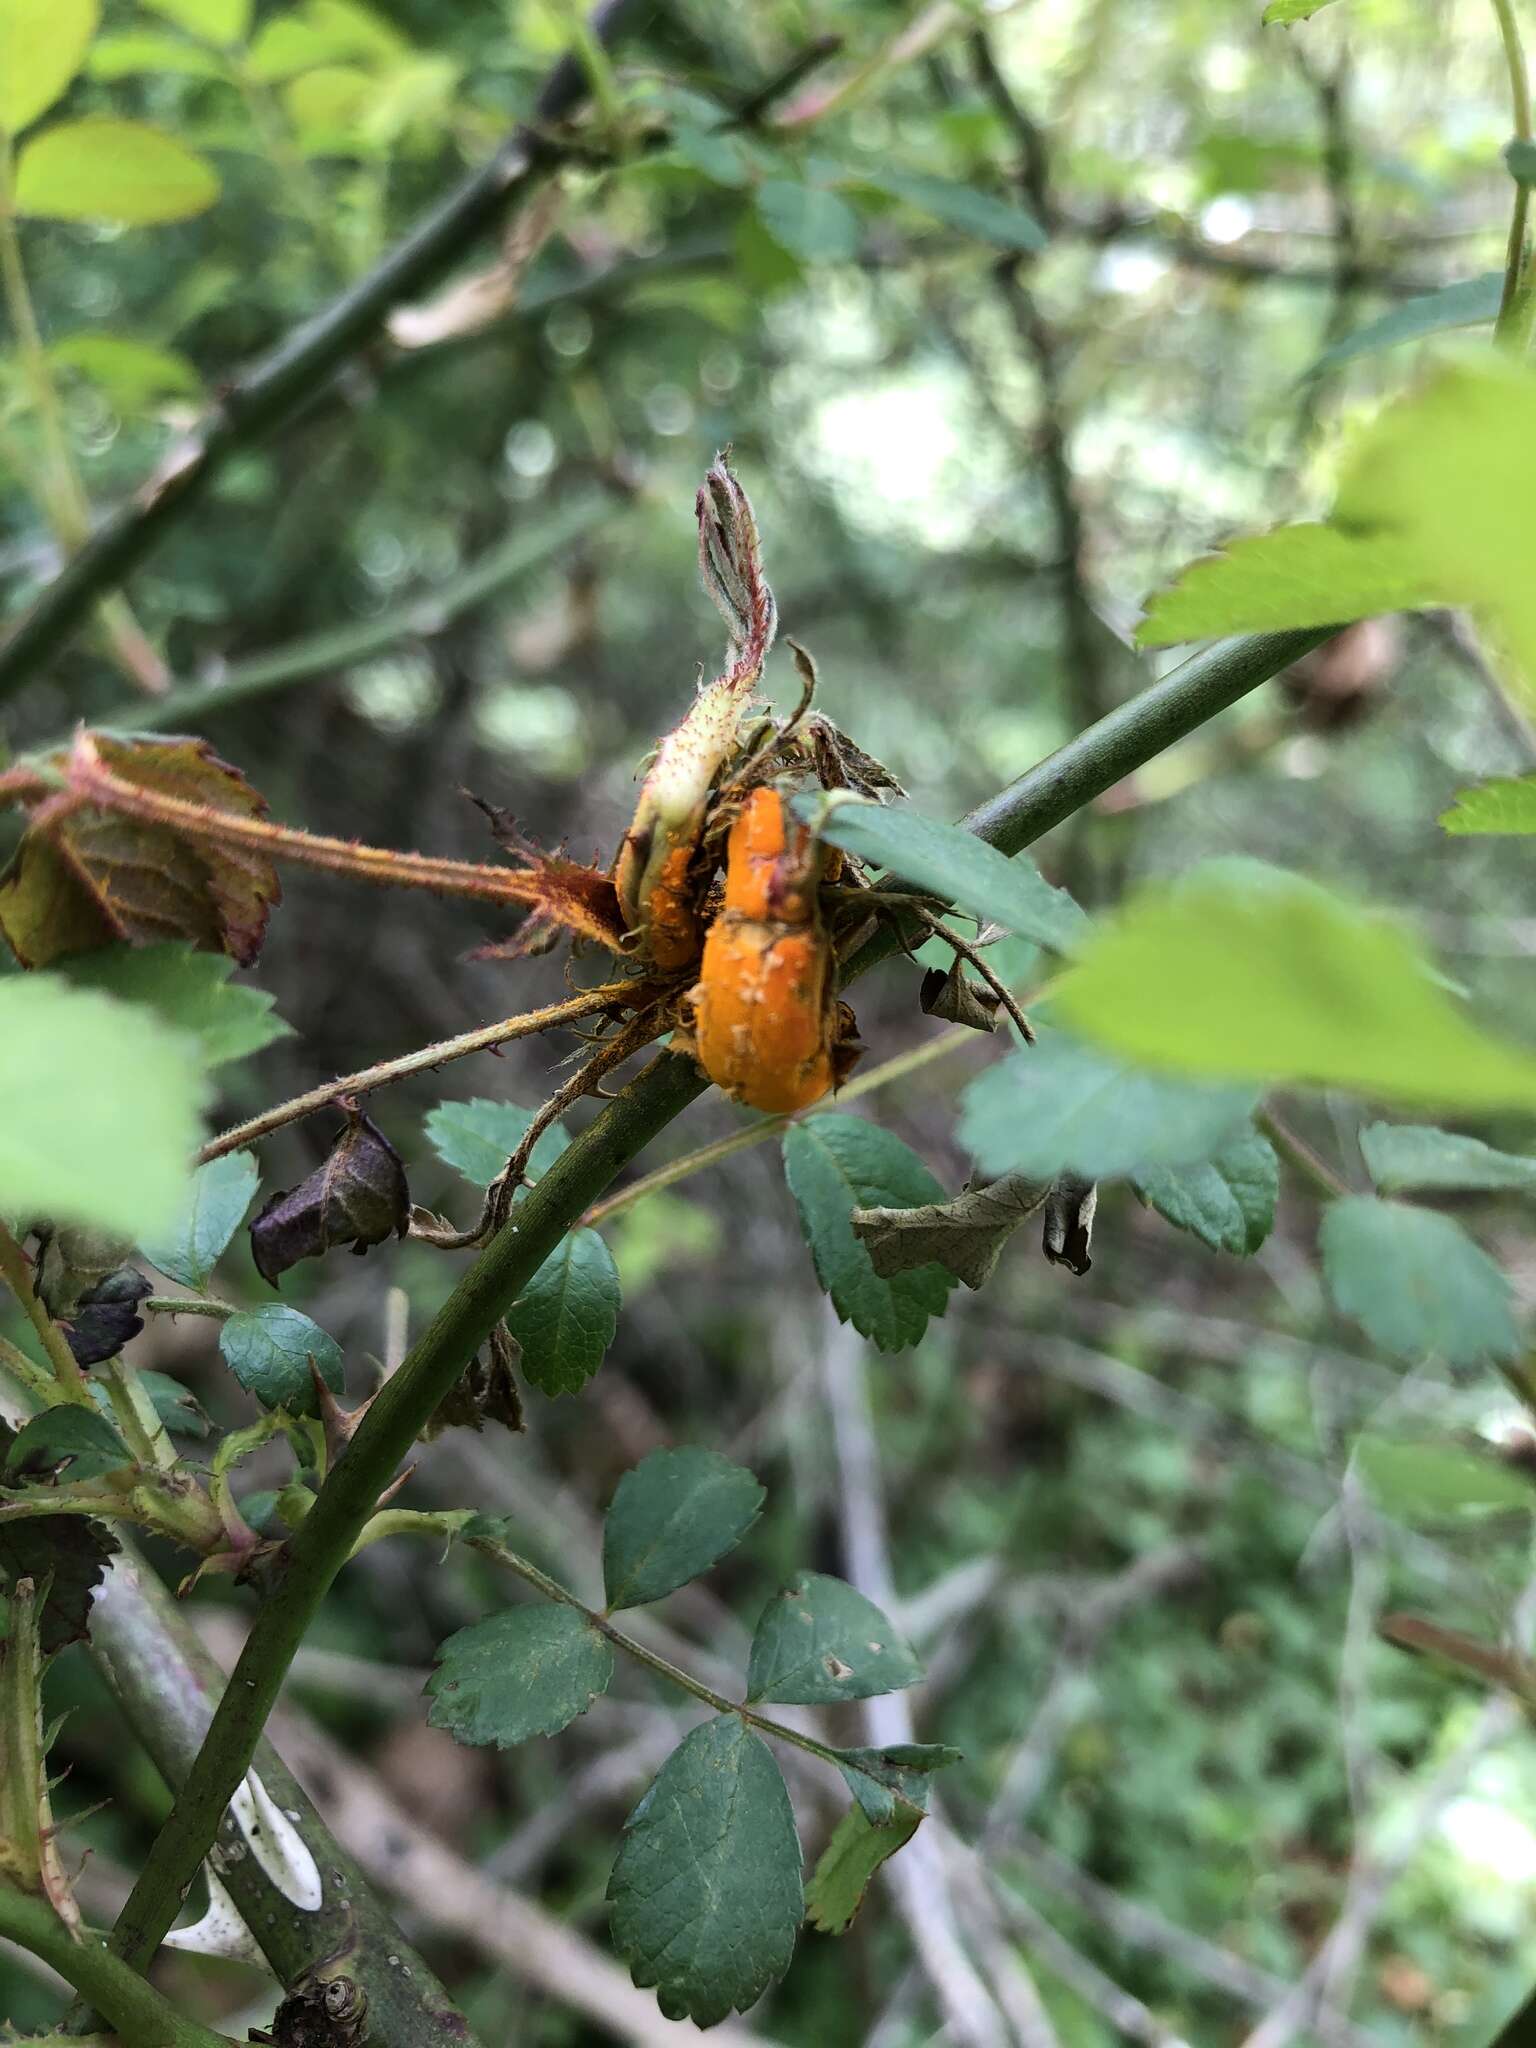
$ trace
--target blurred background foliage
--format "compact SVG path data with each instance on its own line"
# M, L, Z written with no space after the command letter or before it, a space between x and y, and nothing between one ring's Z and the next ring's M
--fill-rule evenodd
M1225 535L1318 511L1350 423L1414 372L1411 347L1308 374L1320 353L1401 300L1501 263L1507 91L1489 9L1473 0L1348 0L1292 31L1260 28L1258 0L1047 0L991 5L682 1L655 12L605 76L592 165L435 300L409 310L273 439L237 459L129 586L135 616L190 699L170 725L205 732L291 822L365 841L483 857L474 791L583 857L614 849L643 755L718 661L718 626L693 577L692 493L725 442L755 500L784 627L816 655L824 706L938 815L958 815L1147 679L1125 637L1148 590ZM1111 1190L1090 1277L1075 1283L1019 1247L909 1355L867 1359L818 1296L773 1147L758 1148L627 1211L610 1232L627 1306L602 1374L578 1401L532 1400L527 1435L451 1433L422 1457L412 1498L516 1516L526 1549L591 1584L597 1516L620 1473L657 1442L709 1442L769 1484L768 1519L711 1585L674 1603L679 1634L725 1652L783 1573L848 1569L850 1441L826 1423L868 1386L900 1616L931 1660L916 1726L967 1753L943 1791L957 1834L980 1849L988 1915L955 1893L995 1991L1015 1943L1068 2048L1125 2039L1106 1982L1150 2008L1167 2041L1241 2042L1381 1863L1402 1854L1329 1998L1380 2043L1479 2042L1526 1987L1536 1872L1536 1760L1525 1737L1490 1740L1472 1689L1374 1638L1378 1614L1403 1606L1485 1634L1501 1626L1526 1572L1521 1516L1446 1517L1365 1496L1347 1461L1366 1421L1508 1436L1515 1405L1483 1376L1388 1370L1324 1310L1303 1189L1251 1263L1218 1260ZM226 49L205 0L112 1L65 111L153 121L216 165L218 202L175 225L22 224L26 267L79 482L101 507L134 490L234 371L356 278L520 115L571 31L565 2L444 7L420 0L266 2ZM1258 854L1414 912L1452 976L1509 1020L1530 1016L1535 932L1509 841L1442 839L1434 815L1468 779L1529 768L1533 751L1453 621L1361 626L1043 843L1042 864L1093 906L1214 852ZM546 1748L467 1752L424 1726L418 1689L436 1642L504 1597L475 1565L381 1545L350 1569L295 1677L302 1703L462 1857L601 1937L615 1831L680 1720L638 1674ZM295 1034L226 1076L220 1123L337 1073L560 993L560 964L467 961L502 930L486 912L295 876L258 972ZM814 1934L753 2027L784 2042L918 2043L941 2025L911 1915L957 1874L924 1866L877 1895L841 1948ZM87 1902L118 1897L166 1800L81 1651L55 1667L69 1807L92 1807ZM355 1391L446 1294L453 1263L412 1244L290 1275L283 1287L345 1345ZM561 2047L606 2036L476 1938L405 1902L404 1919L490 2040ZM33 487L51 459L17 336L0 363L0 589L14 614L58 560ZM471 1207L420 1131L438 1099L542 1100L554 1052L537 1042L395 1090L373 1106L429 1207ZM82 641L7 709L10 745L157 716L102 639ZM987 1052L982 1042L865 1103L958 1187L952 1095ZM183 1379L221 1422L247 1415L202 1321L160 1321L134 1355ZM900 961L858 991L871 1062L932 1033ZM226 2027L271 2010L250 1974L173 1960L171 1985ZM1536 1279L1519 1216L1499 1198L1461 1204L1528 1299ZM709 130L823 35L844 45L746 128ZM268 1177L290 1186L323 1155L324 1117L267 1145ZM56 1993L1 1960L0 2006L21 2025L53 2017ZM1022 255L973 195L1043 215L1045 248ZM712 1097L665 1140L680 1152L743 1121ZM1353 1162L1353 1109L1297 1112L1318 1143ZM195 1603L227 1644L247 1606L225 1585ZM231 1298L263 1298L241 1246L220 1277ZM834 1816L796 1780L813 1853ZM769 671L781 707L797 688L782 650Z

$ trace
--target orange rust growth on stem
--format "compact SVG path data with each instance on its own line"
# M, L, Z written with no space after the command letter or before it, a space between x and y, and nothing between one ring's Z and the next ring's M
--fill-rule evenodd
M829 938L817 904L823 857L810 832L788 817L780 791L765 786L754 791L732 828L728 842L724 905L705 941L700 981L692 992L695 1055L711 1080L740 1102L770 1113L793 1113L819 1101L845 1072L852 1017L836 1001Z

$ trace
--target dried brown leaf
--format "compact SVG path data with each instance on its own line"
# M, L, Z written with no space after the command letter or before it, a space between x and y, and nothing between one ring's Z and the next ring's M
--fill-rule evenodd
M950 1201L911 1208L853 1209L850 1219L854 1233L865 1246L877 1274L886 1279L934 1262L943 1265L971 1289L979 1289L993 1273L1004 1245L1019 1226L1045 1204L1049 1191L1045 1185L1014 1173L982 1186L965 1190Z
M347 1122L325 1162L292 1191L275 1194L250 1224L252 1251L258 1270L275 1288L280 1275L303 1258L320 1256L338 1245L350 1245L358 1256L393 1233L403 1238L409 1229L411 1206L405 1171L399 1155L370 1118L356 1108L347 1106Z

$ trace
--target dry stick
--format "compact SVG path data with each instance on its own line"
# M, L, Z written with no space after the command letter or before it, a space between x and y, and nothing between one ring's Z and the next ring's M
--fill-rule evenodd
M536 1185L470 1269L368 1409L349 1447L332 1469L290 1545L271 1597L263 1605L205 1741L118 1922L113 1944L137 1967L147 1966L171 1922L249 1761L289 1665L378 1499L438 1404L545 1259L635 1155L705 1090L706 1083L690 1061L663 1052L595 1118ZM966 819L966 826L1006 853L1016 853L1081 806L1330 636L1326 628L1229 639L1200 654L1081 734ZM895 934L876 933L849 965L849 976L888 956L898 944Z
M218 405L125 505L102 524L34 603L0 648L0 699L13 692L58 651L101 597L119 586L235 456L304 404L332 372L376 336L391 309L425 290L541 185L562 162L562 150L542 133L571 115L587 95L581 62L568 55L552 70L536 102L533 127L519 129L369 272L226 387ZM593 37L606 45L639 10L639 0L606 0L591 17Z
M201 1165L331 1105L339 1095L356 1096L468 1055L571 1023L604 1009L623 997L631 984L616 982L585 991L565 1001L503 1020L378 1063L288 1099L227 1130L205 1144L197 1156Z

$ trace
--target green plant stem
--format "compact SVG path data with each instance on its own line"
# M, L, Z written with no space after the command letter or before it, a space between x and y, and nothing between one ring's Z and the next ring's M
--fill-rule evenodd
M77 1943L45 1900L0 1887L0 1934L32 1953L87 1996L114 2028L127 2048L231 2048L230 2039L182 2017L164 1997L109 1950L102 1937L90 1933Z
M213 1298L190 1296L183 1297L149 1296L139 1304L140 1308L154 1313L185 1314L227 1320L242 1313L235 1305Z
M603 1612L594 1610L524 1557L495 1539L469 1536L464 1539L469 1546L515 1574L548 1599L577 1610L623 1654L717 1712L733 1714L763 1734L797 1747L834 1767L840 1763L837 1750L811 1736L758 1713L746 1703L731 1700L622 1631Z
M47 1406L57 1391L52 1376L7 1339L0 1338L0 1367L12 1377L18 1385L42 1405Z
M35 1289L30 1263L20 1244L4 1222L0 1220L0 1278L14 1295L35 1331L49 1361L60 1398L93 1407L84 1372L75 1359L62 1330L56 1324Z
M604 499L586 492L551 510L532 531L520 528L484 553L453 578L363 622L310 635L229 665L217 680L177 689L148 705L136 700L113 707L92 723L100 729L122 724L137 730L195 730L206 720L316 675L353 667L405 639L430 639L563 550L577 537L594 531L609 508ZM39 752L67 746L69 735L60 735Z
M335 1578L389 1482L438 1405L549 1254L631 1160L708 1085L690 1060L663 1051L601 1111L516 1207L373 1401L293 1539L270 1596L263 1602L208 1734L118 1921L113 1946L136 1967L146 1967L169 1926L255 1747L291 1663ZM1329 636L1318 631L1255 635L1202 652L1063 747L963 822L1002 850L1012 854ZM868 942L859 955L859 971L897 946L896 935Z
M1536 294L1529 277L1530 257L1528 226L1530 188L1523 177L1516 178L1507 248L1504 284L1494 338L1519 352L1528 345L1536 309ZM1529 78L1514 0L1492 0L1509 74L1515 140L1530 144L1533 139L1532 103Z
M572 113L586 93L584 73L573 57L555 66L538 97L532 128L518 130L368 273L228 385L218 405L125 505L98 527L0 645L0 699L17 690L73 635L85 614L124 579L196 502L233 456L256 441L313 397L318 386L378 332L391 309L429 287L473 245L527 200L564 158L561 148L541 134ZM606 0L593 14L591 33L607 45L639 10L639 0Z
M1281 1155L1325 1199L1331 1200L1351 1193L1348 1184L1271 1109L1261 1108L1255 1115L1255 1122Z

